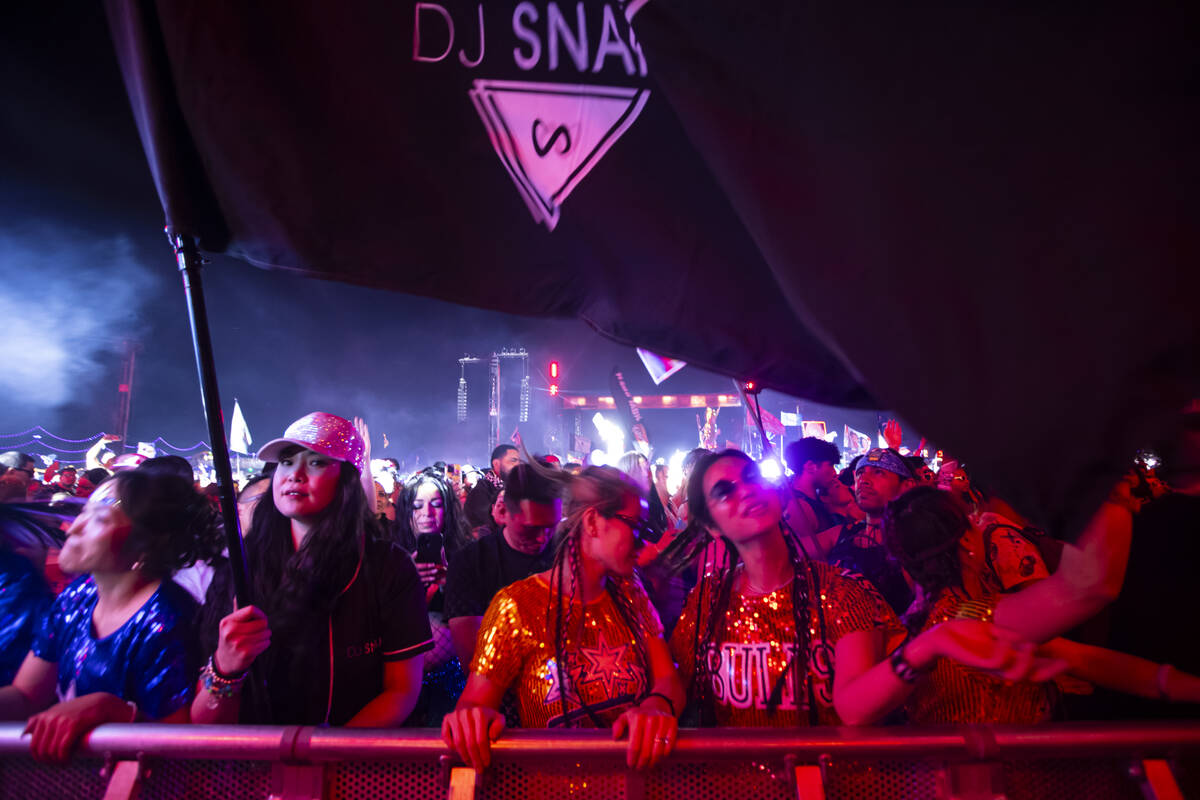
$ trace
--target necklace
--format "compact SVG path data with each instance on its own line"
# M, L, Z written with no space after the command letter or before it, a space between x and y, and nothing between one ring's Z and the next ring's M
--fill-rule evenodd
M771 594L783 588L791 583L795 577L794 574L788 575L785 579L772 589L766 589L756 586L750 582L750 581L743 571L743 580L744 588L747 593L757 596L763 596Z

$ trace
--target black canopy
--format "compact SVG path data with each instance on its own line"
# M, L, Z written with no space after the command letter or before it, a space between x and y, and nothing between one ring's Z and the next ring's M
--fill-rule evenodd
M1072 533L1130 457L1197 388L1196 237L1183 200L1194 184L1196 54L1182 10L1140 8L1136 19L1106 11L787 3L603 2L208 2L108 0L109 18L133 108L170 228L253 264L528 315L581 317L607 336L823 403L893 407L1035 519Z

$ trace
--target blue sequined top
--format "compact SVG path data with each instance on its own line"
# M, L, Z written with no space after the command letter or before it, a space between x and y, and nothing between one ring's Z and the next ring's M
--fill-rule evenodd
M0 685L10 684L29 651L35 630L51 604L53 595L44 577L30 561L21 555L0 547Z
M156 720L166 717L190 701L198 673L194 629L196 604L187 592L172 581L166 579L141 608L113 633L97 640L92 631L92 616L97 600L97 588L91 577L85 575L72 582L58 597L35 635L32 650L37 657L57 664L59 700L66 700L96 692L107 692L134 702L145 715Z

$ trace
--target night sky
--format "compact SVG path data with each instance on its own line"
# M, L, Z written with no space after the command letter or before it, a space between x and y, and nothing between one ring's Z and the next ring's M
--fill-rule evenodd
M0 341L0 435L39 426L76 440L113 428L124 341L137 343L129 444L162 438L184 449L207 437L182 288L163 230L163 217L129 110L100 4L11 3L0 26L0 317L6 321ZM531 451L545 450L541 426L548 412L546 366L552 360L561 361L563 391L608 394L608 373L615 365L624 371L633 393L730 393L730 379L688 367L656 389L632 349L604 339L580 321L530 319L398 294L269 272L217 255L204 274L225 418L237 396L257 445L279 435L288 422L313 409L368 418L377 455L391 455L412 466L437 460L481 462L486 452L487 368L468 367L471 407L467 424L455 422L456 359L466 353L485 356L496 348L523 346L529 350L534 419L521 430ZM646 419L659 456L696 446L696 421L692 411L650 411ZM833 409L767 392L762 405L773 413L799 410L804 417L872 432L876 413ZM740 440L742 414L737 408L722 411L722 439ZM0 451L23 444L30 436L0 438ZM64 449L86 449L85 443L58 445Z

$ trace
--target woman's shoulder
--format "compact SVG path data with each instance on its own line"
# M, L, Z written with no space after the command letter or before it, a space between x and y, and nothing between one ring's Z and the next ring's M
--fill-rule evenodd
M56 598L54 604L58 608L74 608L95 600L97 589L93 579L90 575L86 574L75 578Z
M169 578L162 581L158 588L126 624L128 628L127 640L136 644L140 652L155 654L159 653L165 640L178 640L190 646L200 607L189 592Z

